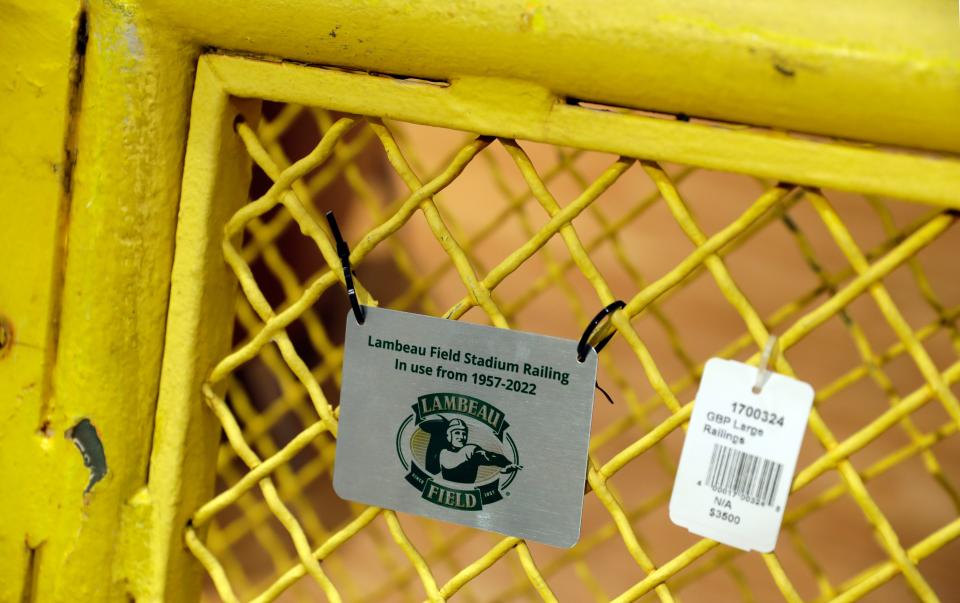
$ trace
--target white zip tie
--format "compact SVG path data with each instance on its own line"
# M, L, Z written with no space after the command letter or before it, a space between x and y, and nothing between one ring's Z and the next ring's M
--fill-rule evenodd
M760 394L763 386L769 377L771 371L769 367L778 338L776 335L770 334L760 358L757 369L756 381L752 389L753 394Z

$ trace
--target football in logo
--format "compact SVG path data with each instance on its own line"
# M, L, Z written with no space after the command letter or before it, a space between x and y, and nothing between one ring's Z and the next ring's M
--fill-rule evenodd
M503 412L491 404L473 397L452 393L434 393L420 396L412 407L413 413L402 422L396 435L396 450L406 473L405 480L420 492L423 499L448 508L471 511L481 510L484 505L502 500L504 491L514 480L521 469L516 444L507 432L509 425Z

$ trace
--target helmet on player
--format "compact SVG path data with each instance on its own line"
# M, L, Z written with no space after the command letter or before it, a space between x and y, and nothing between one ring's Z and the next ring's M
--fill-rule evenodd
M460 430L464 432L465 436L468 430L466 425L464 421L460 419L455 418L450 421L447 427L446 433L448 440L451 439L452 433L456 430Z

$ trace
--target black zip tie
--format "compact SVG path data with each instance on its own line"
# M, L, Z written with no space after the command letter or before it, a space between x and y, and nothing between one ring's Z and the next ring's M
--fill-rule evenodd
M577 346L577 359L580 363L584 362L591 346L589 346L588 341L593 332L602 320L614 311L624 308L627 305L621 300L617 300L602 309L592 320L584 331ZM594 348L599 353L606 345L615 333L612 333L598 343Z
M335 241L337 254L341 261L347 295L354 314L357 321L360 325L364 324L365 318L365 313L359 302L354 285L350 260L350 251L349 247L343 238L335 218L332 210L325 213L326 217Z
M627 305L621 300L617 300L602 309L591 321L583 333L577 347L577 358L578 362L584 362L589 352L590 347L588 341L593 332L602 320L616 310L624 308ZM606 345L616 332L610 332L612 333L602 340L594 347L595 351L599 353ZM610 395L600 386L598 382L595 382L595 388L601 392L611 405L614 403Z
M614 404L614 402L609 394L600 386L598 382L595 382L595 388L601 392L608 401L610 404Z

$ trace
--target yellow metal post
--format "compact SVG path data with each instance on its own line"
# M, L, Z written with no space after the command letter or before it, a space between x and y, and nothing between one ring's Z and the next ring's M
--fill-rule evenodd
M0 407L4 412L0 424L0 468L4 479L0 491L0 558L0 601L31 600L48 541L56 536L50 505L45 503L58 480L53 452L63 447L53 425L46 424L42 409L52 390L49 374L56 339L63 243L62 233L75 146L71 140L71 103L76 99L77 63L75 54L79 7L78 2L0 5L0 84L0 208ZM69 463L78 459L63 457Z
M18 90L4 104L4 125L13 124L12 136L5 137L2 161L10 177L5 179L4 226L20 244L6 253L0 280L15 293L4 299L5 311L21 335L10 350L14 362L0 367L16 377L0 381L6 408L16 409L18 420L1 422L11 446L3 448L2 467L12 482L2 490L6 520L3 525L5 550L19 546L2 587L17 592L26 583L31 600L125 600L126 586L117 554L124 505L144 482L153 428L187 116L196 47L183 43L164 29L147 26L138 12L112 2L50 3L14 2L3 7L5 89ZM105 477L86 492L91 475L77 446L99 446L106 452ZM91 425L90 440L74 443L72 428L85 419ZM20 364L31 357L33 369Z
M196 76L176 238L177 251L173 267L163 364L147 484L131 502L125 527L125 576L130 583L129 592L140 601L179 601L194 598L200 587L200 570L183 547L183 532L193 510L213 493L215 461L219 440L219 425L206 407L198 402L206 379L216 360L230 348L236 281L222 260L221 245L225 221L246 200L250 181L250 161L234 128L240 118L255 125L259 117L259 102L230 98L216 73L202 62Z

